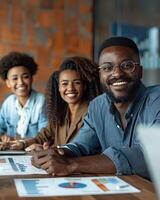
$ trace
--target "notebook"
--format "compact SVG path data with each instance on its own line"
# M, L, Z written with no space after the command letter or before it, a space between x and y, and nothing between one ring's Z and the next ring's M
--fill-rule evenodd
M144 150L144 154L147 164L148 164L148 168L150 172L151 178L153 180L153 184L154 184L158 199L160 200L160 126L147 127L143 126L139 126L137 130L138 130L138 137L141 143Z

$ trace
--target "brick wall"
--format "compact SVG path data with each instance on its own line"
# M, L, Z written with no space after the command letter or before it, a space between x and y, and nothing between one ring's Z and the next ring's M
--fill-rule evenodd
M44 92L45 86L49 76L55 68L56 69L63 59L69 56L76 55L86 56L90 58L92 55L92 42L93 38L92 29L93 23L92 14L93 0L0 0L0 57L1 57L11 51L20 51L29 53L35 58L39 65L39 70L34 80L34 86L38 91ZM3 82L0 80L0 103L9 92Z

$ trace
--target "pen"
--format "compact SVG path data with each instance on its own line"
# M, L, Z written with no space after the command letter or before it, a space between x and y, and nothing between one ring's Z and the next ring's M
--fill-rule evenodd
M117 190L123 189L129 187L129 185L119 185L117 186L116 187Z
M56 147L59 154L60 155L64 155L64 151L62 147L58 145Z

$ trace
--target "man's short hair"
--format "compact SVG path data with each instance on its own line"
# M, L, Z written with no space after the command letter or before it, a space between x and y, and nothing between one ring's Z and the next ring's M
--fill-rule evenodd
M98 54L98 59L100 55L103 50L108 47L115 46L122 46L131 48L138 56L139 54L139 50L135 42L131 39L126 37L120 36L115 36L108 38L105 40L104 40L99 49Z

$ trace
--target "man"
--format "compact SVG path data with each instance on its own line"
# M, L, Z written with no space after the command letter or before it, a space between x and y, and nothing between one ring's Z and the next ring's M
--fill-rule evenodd
M141 82L142 74L142 67L140 64L139 50L134 42L128 38L122 37L113 37L104 41L99 50L99 70L101 82L105 93L94 99L90 104L87 116L84 121L84 125L80 130L78 135L74 138L72 142L62 147L51 149L37 153L33 156L32 161L33 164L44 169L50 174L60 176L68 175L74 173L107 173L120 175L127 174L137 174L144 177L149 178L149 175L143 155L142 149L137 138L137 133L136 129L139 124L146 124L150 126L160 122L160 86L146 88Z

